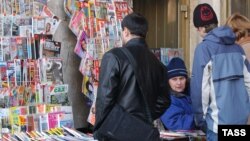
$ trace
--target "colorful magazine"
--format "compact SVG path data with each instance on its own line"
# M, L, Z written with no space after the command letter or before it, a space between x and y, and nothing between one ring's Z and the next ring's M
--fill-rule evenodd
M59 120L60 114L62 114L62 112L54 112L52 113L48 113L48 119L49 125L49 129L54 128L55 128L59 127L60 121L59 122L60 118Z
M87 37L87 36L85 32L85 31L82 30L79 37L78 37L76 45L74 49L74 52L81 58L85 58L86 54L87 42L86 43Z
M69 27L74 34L78 37L81 31L82 29L83 31L84 24L83 20L85 16L83 12L81 11L75 11L70 21L69 26Z
M40 133L41 131L45 131L49 130L49 125L48 114L41 114L43 115L39 115L39 129Z
M72 113L64 113L60 115L59 120L59 127L63 127L74 128L74 124L73 115Z
M63 84L63 77L62 70L63 60L60 58L47 58L45 59L46 69L46 81L54 84Z
M7 72L7 62L5 61L0 61L0 79L1 77L0 84L0 88L8 87L8 83Z
M46 40L43 42L42 49L42 57L60 57L61 43L62 42L51 41L53 40Z

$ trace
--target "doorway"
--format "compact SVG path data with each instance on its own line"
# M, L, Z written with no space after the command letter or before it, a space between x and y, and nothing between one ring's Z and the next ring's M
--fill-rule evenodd
M190 58L189 51L189 20L188 13L189 1L183 0L133 0L133 8L134 12L138 12L145 16L148 20L149 24L149 31L146 40L150 48L183 48L184 61L186 62L187 67L189 67L189 56Z

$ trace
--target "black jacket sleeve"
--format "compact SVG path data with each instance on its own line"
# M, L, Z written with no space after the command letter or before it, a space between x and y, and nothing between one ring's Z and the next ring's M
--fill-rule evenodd
M110 111L112 108L115 102L115 98L117 95L117 89L119 81L118 72L119 74L119 69L117 64L118 62L116 58L113 54L109 53L107 53L103 56L101 64L100 76L99 74L100 79L98 80L100 80L98 85L96 105L96 123L94 129L94 131L96 127L97 129L100 123L101 124L102 121Z

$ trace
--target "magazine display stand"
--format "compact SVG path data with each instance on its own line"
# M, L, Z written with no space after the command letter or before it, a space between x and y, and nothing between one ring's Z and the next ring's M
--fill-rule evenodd
M0 83L0 136L3 140L30 140L24 138L32 138L32 136L38 137L42 137L42 133L57 129L61 131L63 127L73 128L73 119L72 108L70 105L68 98L68 85L63 83L63 72L62 74L63 61L60 57L61 43L53 40L53 36L61 22L61 20L47 7L47 0L1 0L0 3ZM51 136L46 133L44 136ZM52 135L56 136L54 132Z
M88 98L89 102L90 109L90 113L87 120L90 124L94 125L95 120L94 109L96 95L99 75L99 69L101 60L104 53L113 48L122 46L122 42L121 33L122 32L121 23L122 19L129 13L132 12L133 4L133 0L84 0L80 1L74 0L64 0L64 9L67 14L70 18L69 27L74 34L77 38L77 42L75 47L74 52L80 57L81 61L79 69L83 76L82 87L82 93Z

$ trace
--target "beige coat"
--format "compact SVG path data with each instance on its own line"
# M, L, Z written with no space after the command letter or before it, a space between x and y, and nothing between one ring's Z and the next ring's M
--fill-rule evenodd
M244 51L246 55L246 57L250 63L250 36L245 38L244 38L238 41L238 44L240 44L244 50Z
M245 38L244 38L239 41L238 40L238 44L240 44L244 50L244 51L246 55L247 59L249 62L250 64L250 36ZM250 117L249 115L248 122L247 124L250 125Z

